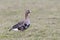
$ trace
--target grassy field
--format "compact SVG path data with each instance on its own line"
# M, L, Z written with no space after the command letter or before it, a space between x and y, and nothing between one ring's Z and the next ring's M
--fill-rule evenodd
M0 0L0 40L60 40L60 0ZM25 31L21 32L23 31L12 31L10 32L8 31L9 29L10 28L15 24L19 22L20 20L24 18L24 14L26 9L28 9L32 11L30 17L31 22L31 26Z

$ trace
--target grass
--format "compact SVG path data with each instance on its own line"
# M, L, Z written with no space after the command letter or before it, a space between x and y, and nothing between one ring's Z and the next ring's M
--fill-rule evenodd
M60 0L0 0L0 40L60 40ZM10 32L8 31L9 29L10 28L15 24L19 22L20 20L24 18L24 13L26 9L30 9L32 11L30 16L31 24L31 25L27 30L22 32L23 31L12 31Z

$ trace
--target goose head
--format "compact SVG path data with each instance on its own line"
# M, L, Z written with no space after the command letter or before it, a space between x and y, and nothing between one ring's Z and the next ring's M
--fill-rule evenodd
M29 18L29 14L32 12L30 10L26 10L25 15L25 19Z
M28 14L32 12L30 10L26 10L26 14Z

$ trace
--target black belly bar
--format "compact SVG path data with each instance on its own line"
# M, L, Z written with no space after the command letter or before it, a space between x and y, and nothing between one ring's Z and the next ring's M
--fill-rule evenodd
M25 24L23 25L25 26L17 27L19 28L17 29L22 31L27 29L30 25L29 23L29 25Z

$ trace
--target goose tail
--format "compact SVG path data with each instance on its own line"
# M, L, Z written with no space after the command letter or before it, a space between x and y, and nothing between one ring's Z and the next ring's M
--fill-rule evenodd
M10 31L14 28L10 28L9 31Z

